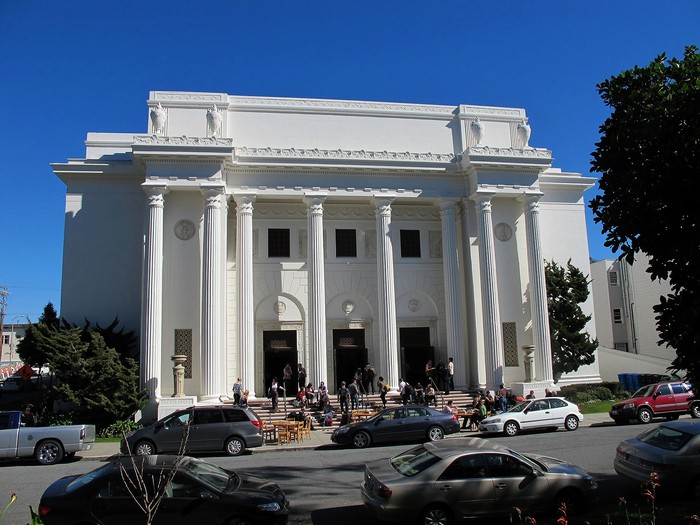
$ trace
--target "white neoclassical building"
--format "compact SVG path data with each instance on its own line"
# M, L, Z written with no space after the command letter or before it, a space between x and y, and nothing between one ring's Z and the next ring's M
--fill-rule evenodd
M124 326L140 334L142 379L156 401L173 393L172 354L186 355L185 390L202 402L219 399L239 376L252 394L263 395L273 375L281 379L284 364L303 363L314 386L324 380L332 390L368 362L394 386L401 376L413 381L424 380L424 363L454 360L456 388L508 385L517 389L551 386L553 380L543 267L545 260L568 261L590 273L582 194L595 180L552 167L552 151L530 145L531 130L524 110L515 108L252 97L221 93L151 92L145 133L88 133L85 157L52 166L67 188L61 316L70 321L108 322L118 315ZM567 382L600 380L595 363L563 379ZM593 312L590 299L583 309Z

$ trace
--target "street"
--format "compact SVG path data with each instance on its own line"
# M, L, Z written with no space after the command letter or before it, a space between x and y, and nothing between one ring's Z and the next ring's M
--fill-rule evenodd
M276 481L286 493L291 503L290 524L314 524L355 525L360 521L366 525L374 524L375 520L365 511L361 501L359 487L362 479L364 463L375 459L388 458L411 445L375 447L364 450L355 450L330 445L312 450L288 451L257 453L253 452L237 458L214 456L199 456L208 461L232 470L245 470ZM489 438L520 452L541 454L556 457L584 467L600 484L601 497L616 499L622 491L629 490L630 484L618 478L613 469L613 462L616 446L621 440L637 435L646 427L639 425L582 427L577 432L540 432L520 435L513 438L501 437ZM30 461L0 463L1 474L0 493L7 502L14 491L19 499L8 509L2 524L25 525L29 519L28 505L32 505L36 511L41 494L50 483L62 476L90 471L98 467L101 462L77 460L52 466L40 466ZM454 440L477 434L463 433Z

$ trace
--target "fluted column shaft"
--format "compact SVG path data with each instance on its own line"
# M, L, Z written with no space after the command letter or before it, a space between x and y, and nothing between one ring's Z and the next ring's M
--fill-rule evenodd
M169 191L165 185L153 186L144 185L143 188L148 198L148 219L145 243L143 277L141 319L140 374L140 385L148 390L149 397L153 402L160 397L160 389L162 349L163 273L163 229L164 195Z
M221 242L222 234L222 208L225 208L225 186L203 187L201 190L205 198L202 269L201 354L201 395L203 400L216 399L226 392L224 381L225 367L223 347L223 324L224 314L222 307L221 294L225 292L223 284L223 277L221 260L226 254Z
M377 282L379 310L379 344L381 369L377 372L393 386L399 385L399 364L394 273L392 233L391 228L391 205L393 198L374 198L376 221L377 255Z
M442 251L447 331L447 343L448 357L454 357L454 378L455 388L466 388L465 343L464 327L465 325L460 292L462 288L460 284L457 242L456 215L456 201L450 200L444 200L439 203L442 227Z
M539 219L539 201L541 194L527 195L523 198L527 241L528 266L530 281L530 299L532 323L533 342L536 354L535 361L535 380L540 381L553 381L553 375L549 321L545 276L544 258L542 252Z
M504 380L504 356L498 296L496 262L491 209L491 200L494 194L483 194L472 197L477 205L479 252L482 302L484 322L484 339L486 347L485 357L487 386L490 390L497 389Z
M252 222L254 195L235 195L234 199L237 205L236 269L237 283L237 303L236 308L238 325L237 342L239 357L239 373L245 388L249 390L249 396L255 396L254 329L253 263L253 226Z
M326 196L310 196L303 199L307 206L308 226L307 260L308 276L309 324L309 374L312 384L318 385L322 381L327 381L326 323L325 281L323 239L323 204Z

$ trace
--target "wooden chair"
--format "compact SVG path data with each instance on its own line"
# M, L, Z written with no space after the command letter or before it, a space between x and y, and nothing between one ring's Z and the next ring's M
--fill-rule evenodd
M288 429L290 440L290 442L294 441L298 443L302 441L303 427L303 422L297 422L297 425L289 425Z
M267 420L263 425L262 432L263 430L263 437L265 442L273 442L277 441L277 433L276 429L271 420Z
M282 444L291 443L291 433L289 427L284 427L279 427L277 430L277 443Z
M310 417L306 417L308 418L303 422L303 435L309 438L311 437L311 428L312 422Z

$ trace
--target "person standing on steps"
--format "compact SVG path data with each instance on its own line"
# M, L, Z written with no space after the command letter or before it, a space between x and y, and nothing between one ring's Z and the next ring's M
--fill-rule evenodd
M278 404L279 390L278 392L279 386L276 377L273 377L271 386L270 387L270 397L272 405L272 410L276 412Z
M384 377L379 376L377 383L377 387L379 391L381 400L384 408L386 408L386 396L389 389L389 385L385 383Z
M240 404L242 389L242 383L241 378L237 378L237 381L234 383L233 388L234 405L239 406Z
M305 369L300 362L298 364L297 376L298 382L298 391L303 391L305 390L307 374Z

